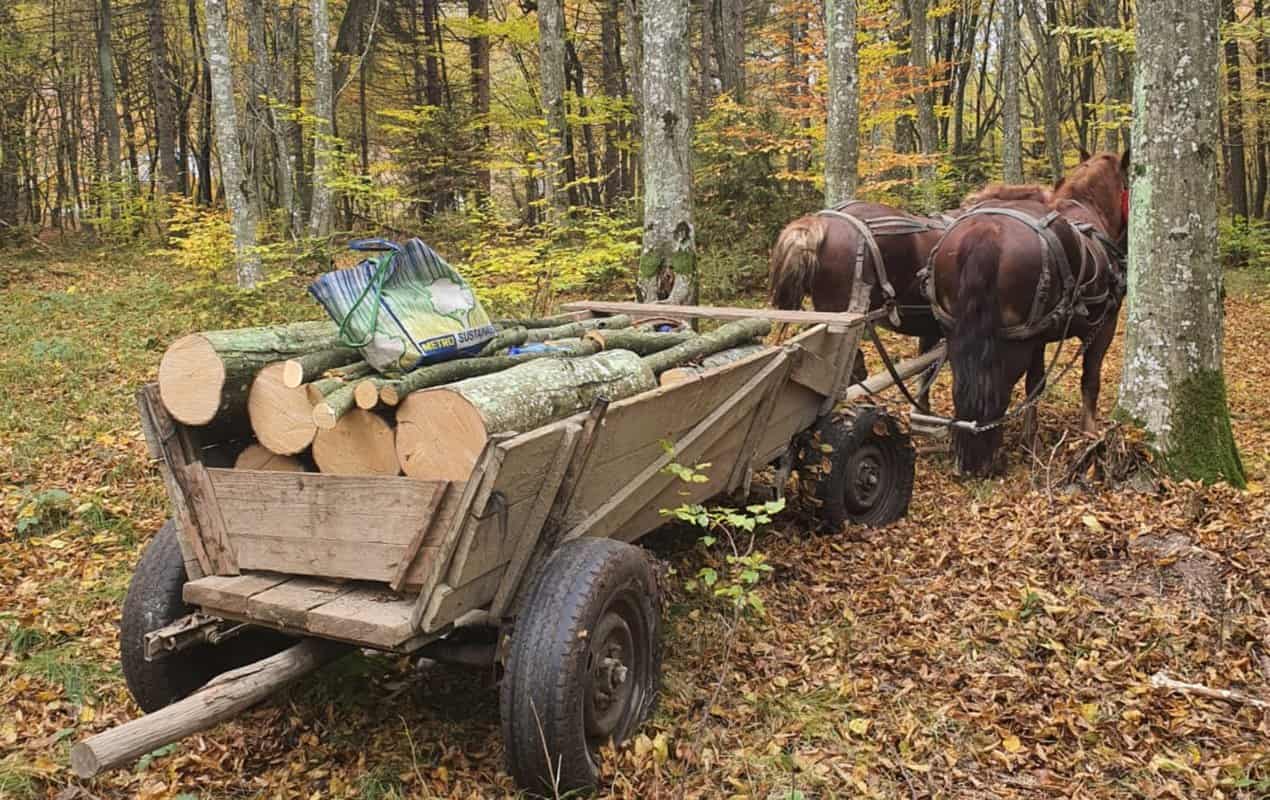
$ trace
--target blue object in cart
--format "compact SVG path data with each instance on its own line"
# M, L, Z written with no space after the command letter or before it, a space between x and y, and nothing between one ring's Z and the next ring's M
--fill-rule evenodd
M508 347L507 355L516 355L528 353L559 352L565 352L564 348L554 347L541 343L532 343L521 345L515 345Z

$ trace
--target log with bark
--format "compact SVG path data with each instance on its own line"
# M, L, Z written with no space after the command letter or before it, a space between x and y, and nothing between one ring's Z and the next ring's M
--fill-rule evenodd
M324 395L322 399L311 406L310 410L311 420L318 429L328 431L334 429L341 418L355 407L355 399L356 383L341 381L339 386Z
M608 317L599 317L582 320L548 328L512 328L501 331L483 347L478 355L483 357L494 355L509 347L569 338L580 337L592 330L628 328L632 324L631 317L624 315L616 315Z
M312 444L318 428L313 420L313 403L309 400L306 388L302 386L292 388L286 387L289 361L271 364L263 368L253 380L248 398L247 408L251 426L259 442L271 452L281 455L292 455L302 452Z
M160 395L166 409L178 421L188 425L205 425L221 420L232 421L243 418L251 381L260 370L269 364L315 351L336 349L340 346L336 326L328 321L295 323L269 327L194 333L178 339L165 351L159 366Z
M284 362L283 385L289 388L295 388L318 378L329 370L350 365L361 360L361 355L357 350L349 348L337 348L329 350L322 350L304 354Z
M321 472L345 475L396 475L400 472L396 453L393 430L390 424L374 412L355 408L340 417L333 428L318 430L312 446L313 459Z
M486 443L492 434L514 431L525 432L585 410L600 396L616 401L657 387L656 374L677 364L698 359L767 334L771 327L765 320L743 320L727 324L710 333L642 358L630 350L611 350L584 357L557 357L533 360L507 369L408 394L397 411L397 454L403 470L409 476L423 479L466 480Z
M286 455L277 455L258 443L251 443L236 458L233 465L235 469L266 471L302 472L309 471L297 457Z
M357 407L366 410L374 409L380 402L379 394L382 387L391 382L387 379L374 377L368 377L357 380L354 390L354 399Z
M749 344L724 350L702 359L699 365L688 365L670 368L661 373L659 380L660 385L667 386L698 379L708 370L729 364L763 351L768 348L761 344Z
M574 313L565 313L545 318L532 318L518 319L510 318L493 320L491 324L498 330L517 328L525 328L530 329L555 327L577 321Z
M697 335L694 331L672 332L665 333L636 329L621 329L617 330L596 330L587 332L582 338L597 342L603 350L621 349L630 350L642 356L658 352L693 340Z
M232 718L265 699L290 682L349 651L348 645L320 639L306 639L268 658L219 675L188 697L152 713L97 734L76 744L71 751L71 767L80 778L90 778L106 770L131 764L146 753Z
M559 352L533 352L509 356L493 356L458 359L416 369L399 380L386 382L380 389L380 399L386 406L398 406L406 396L420 390L483 375L504 371L523 363L540 359L561 356ZM592 342L582 341L567 354L571 356L591 355L600 351L599 346Z

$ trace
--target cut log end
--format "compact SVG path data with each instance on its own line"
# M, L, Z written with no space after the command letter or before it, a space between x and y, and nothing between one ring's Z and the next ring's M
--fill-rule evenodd
M392 382L382 386L379 391L379 398L382 403L393 408L401 402L402 394L400 388L397 382Z
M356 404L359 408L366 410L372 409L379 403L380 397L379 387L374 379L363 379L356 384L354 391L354 396Z
M263 368L253 382L248 398L248 415L257 438L269 450L282 456L300 453L312 443L317 430L313 417L313 408L303 387L287 388L285 384L288 362L279 362Z
M459 393L443 389L411 393L402 401L397 413L396 452L401 469L408 476L423 479L462 481L469 478L489 435L480 411Z
M296 472L303 472L307 471L302 462L293 456L276 454L259 444L252 443L239 454L234 463L234 468L242 470Z
M700 379L701 370L686 367L676 367L664 371L659 377L659 385L665 387Z
M181 338L168 347L160 361L158 378L161 399L165 407L174 418L187 425L206 425L214 419L220 406L226 375L225 366L212 344L202 334L192 334Z
M302 364L295 360L289 360L283 363L282 378L283 385L287 388L299 388L304 382L304 369Z
M334 429L338 422L339 418L330 404L323 401L314 405L311 410L311 417L313 422L320 431L329 431Z
M392 428L378 415L362 409L354 409L339 417L331 429L320 430L315 437L312 451L314 460L322 472L347 475L396 475L400 472Z

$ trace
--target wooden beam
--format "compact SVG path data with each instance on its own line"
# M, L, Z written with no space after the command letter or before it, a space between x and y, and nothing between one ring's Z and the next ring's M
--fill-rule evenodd
M213 573L216 567L204 547L197 518L191 508L184 470L187 460L177 432L176 424L161 403L157 382L142 386L136 397L143 430L152 456L159 460L158 469L163 480L177 530L177 538L188 579L194 580Z
M841 312L823 312L761 308L747 308L658 304L644 304L631 302L577 301L564 304L564 308L604 313L679 319L705 318L722 320L765 319L775 323L814 324L820 323L847 326L859 326L865 322L885 318L886 310L880 309L861 314Z

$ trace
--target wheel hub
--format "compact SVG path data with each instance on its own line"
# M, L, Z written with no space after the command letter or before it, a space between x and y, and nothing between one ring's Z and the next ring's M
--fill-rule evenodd
M846 483L847 505L855 511L865 510L876 504L882 491L882 477L884 470L883 455L875 445L867 445L852 453L848 465L848 474Z
M591 634L592 644L589 656L589 685L587 690L585 714L587 733L598 747L620 732L630 709L634 682L628 679L631 675L631 661L634 651L634 635L626 620L616 612L607 612Z

